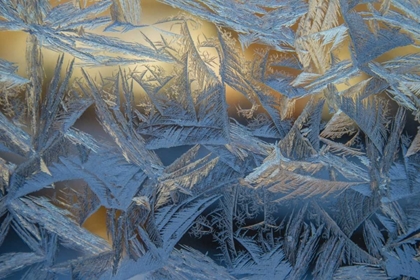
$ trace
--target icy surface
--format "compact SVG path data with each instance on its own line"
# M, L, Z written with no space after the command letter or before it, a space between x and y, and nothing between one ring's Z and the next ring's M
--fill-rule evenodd
M26 75L19 73L15 62L6 57L0 59L0 278L21 279L187 279L410 279L420 279L419 247L420 215L420 128L416 129L420 118L420 0L284 0L159 0L160 5L167 5L185 12L150 23L143 20L145 4L139 0L114 0L32 1L0 0L0 31L26 33ZM89 232L83 224L100 209L105 209L108 240ZM79 122L93 115L101 134L81 129ZM46 75L45 56L55 54L56 63L50 80ZM214 32L207 36L200 26L203 21L214 25ZM245 101L232 100L229 95L237 91ZM115 67L111 75L102 74L104 67ZM72 253L64 260L59 250ZM396 54L400 50L408 51L403 55Z

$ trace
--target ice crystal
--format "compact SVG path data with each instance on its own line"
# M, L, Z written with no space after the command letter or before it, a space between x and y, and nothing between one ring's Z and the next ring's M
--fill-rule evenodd
M45 279L263 279L420 279L419 245L420 219L420 128L416 130L420 117L420 2L416 0L286 0L282 1L230 0L160 0L160 7L177 8L178 14L146 21L145 0L30 0L0 0L0 37L15 32L26 33L26 74L18 71L17 62L7 56L0 57L0 278ZM88 230L87 220L104 209L107 238L98 236ZM47 75L46 54L56 60L53 73ZM96 123L97 134L80 124L85 119ZM215 28L210 35L200 28L203 21ZM236 92L242 96L240 102L229 97ZM13 43L2 39L3 46Z

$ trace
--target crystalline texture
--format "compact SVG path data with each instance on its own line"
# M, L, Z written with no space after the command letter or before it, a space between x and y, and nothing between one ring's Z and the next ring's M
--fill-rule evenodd
M419 0L308 0L265 1L249 0L160 0L152 4L184 12L147 23L144 16L150 1L130 0L16 1L0 0L0 37L18 31L26 35L25 71L19 72L17 61L7 55L0 58L0 278L47 279L231 279L357 279L420 279L419 249L420 213L420 129L420 73L419 69L420 5ZM101 215L108 240L90 232L84 227L96 215ZM232 101L231 92L238 92L243 99ZM211 27L212 32L199 28L202 21ZM86 129L82 121L91 121L94 129ZM56 62L51 69L47 62L51 55ZM1 38L2 45L12 45L9 40ZM412 53L395 55L401 49Z

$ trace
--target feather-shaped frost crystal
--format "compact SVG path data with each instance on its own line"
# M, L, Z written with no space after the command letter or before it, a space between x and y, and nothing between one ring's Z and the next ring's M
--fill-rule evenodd
M420 0L264 0L32 0L0 0L0 279L354 279L420 279L420 67Z

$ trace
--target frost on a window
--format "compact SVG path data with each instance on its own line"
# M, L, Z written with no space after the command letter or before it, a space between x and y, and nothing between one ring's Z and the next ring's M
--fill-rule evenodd
M0 279L305 279L420 279L419 245L420 237L420 2L416 0L288 0L284 1L228 0L160 0L156 3L144 0L51 0L0 0L1 45L13 45L5 36L18 31L26 37L23 66L5 53L0 59ZM102 212L104 235L95 235L86 224ZM147 7L154 5L175 11L170 16L155 13L151 22ZM82 125L83 120L91 122L95 129Z

